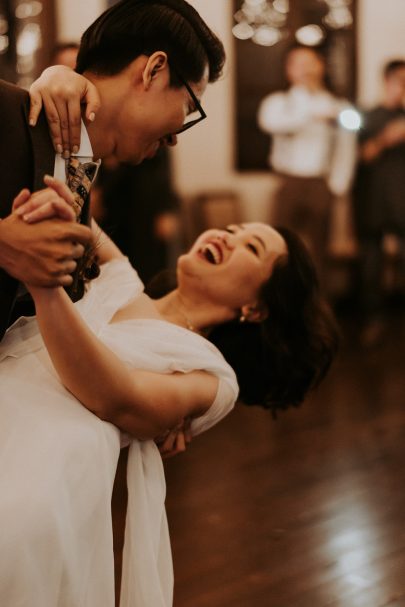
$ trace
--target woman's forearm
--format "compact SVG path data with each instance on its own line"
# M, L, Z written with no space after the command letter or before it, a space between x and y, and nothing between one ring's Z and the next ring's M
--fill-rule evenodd
M85 406L99 417L116 425L121 429L140 439L152 438L177 424L184 417L204 411L214 400L218 380L202 372L195 372L191 374L158 374L140 370L131 370L108 348L104 345L84 322L62 288L55 289L31 289L35 302L38 322L44 341L53 363L64 385Z

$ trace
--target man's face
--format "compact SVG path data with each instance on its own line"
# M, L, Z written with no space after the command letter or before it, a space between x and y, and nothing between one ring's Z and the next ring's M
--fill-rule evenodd
M323 61L313 50L304 48L292 50L287 57L286 72L288 80L292 85L311 86L318 86L322 84L325 70Z
M386 78L385 83L386 89L391 98L395 102L399 105L405 104L405 67L403 68L401 67L393 72L393 73Z
M177 141L176 132L181 128L189 114L195 111L194 102L185 86L178 88L170 86L170 77L169 66L164 70L160 71L157 77L153 78L148 86L133 86L128 89L128 94L123 96L123 100L115 121L115 144L114 157L120 162L127 162L133 164L139 164L145 159L153 157L162 145L176 145ZM204 92L208 81L208 70L198 83L188 83L197 98L200 99Z

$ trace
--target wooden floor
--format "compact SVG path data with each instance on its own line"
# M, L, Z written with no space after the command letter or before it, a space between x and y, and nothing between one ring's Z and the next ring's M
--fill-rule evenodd
M393 317L385 343L372 350L363 350L357 345L355 321L345 321L345 339L340 357L325 384L302 408L283 413L276 422L263 410L239 405L231 415L214 429L194 440L188 452L166 463L168 492L167 507L175 566L175 607L405 607L405 321ZM123 495L118 482L114 503L116 529L122 529Z

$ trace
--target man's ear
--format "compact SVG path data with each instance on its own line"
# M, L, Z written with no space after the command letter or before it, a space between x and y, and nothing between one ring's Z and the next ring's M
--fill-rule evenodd
M162 51L156 51L150 56L149 56L143 71L143 81L145 89L149 89L153 81L158 73L164 71L168 66L168 61L167 54Z
M240 318L243 318L245 322L259 323L266 319L268 315L268 310L266 305L258 302L254 304L247 304L241 307L241 314Z

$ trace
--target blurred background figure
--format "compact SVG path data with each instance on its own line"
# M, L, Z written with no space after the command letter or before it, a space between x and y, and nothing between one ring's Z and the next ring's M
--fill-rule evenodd
M104 162L100 169L97 181L92 192L92 213L96 220L120 248L137 270L143 282L147 283L160 270L173 268L177 252L180 235L179 206L179 198L174 189L172 183L170 158L168 149L161 149L155 157L147 160L137 166L115 165L110 162Z
M173 268L179 251L180 235L179 209L180 205L179 198L172 185L169 151L162 148L155 157L144 162L139 166L119 165L111 161L103 161L96 182L92 189L91 196L92 213L98 223L115 242L137 270L142 280L147 284L160 270ZM52 57L52 64L64 65L75 68L79 45L73 41L56 45Z
M73 69L75 68L79 46L77 42L67 42L56 45L53 52L51 64L58 65L64 65Z
M340 114L349 107L348 102L333 95L327 88L325 82L325 61L319 49L295 45L288 53L286 60L286 75L290 86L287 91L275 92L263 99L259 107L258 122L260 128L272 136L269 165L279 178L279 187L275 195L272 218L273 224L289 227L300 233L314 254L325 283L325 266L330 230L330 221L333 198L347 194L351 184L356 159L356 139L354 133L342 126L339 121Z
M360 338L364 345L373 345L381 339L384 332L383 310L384 302L383 273L384 267L384 236L395 235L397 239L400 276L404 288L405 260L405 58L387 62L383 71L383 92L380 104L364 113L363 125L359 135L360 147L359 166L355 185L354 210L355 224L360 250L359 258L360 266L360 301L365 324Z

